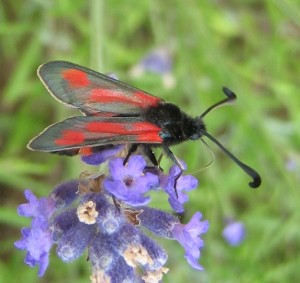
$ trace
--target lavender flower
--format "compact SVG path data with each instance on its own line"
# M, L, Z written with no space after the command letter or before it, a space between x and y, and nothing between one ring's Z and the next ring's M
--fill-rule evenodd
M173 165L170 170L168 175L162 175L160 178L161 185L164 190L169 196L168 200L171 206L176 212L181 213L184 211L183 204L188 201L188 196L183 192L190 191L194 189L198 186L198 180L194 177L190 175L181 176L176 180L181 171L177 165ZM186 169L186 164L181 161L185 169ZM176 183L176 189L175 186L175 181Z
M244 223L231 220L230 220L224 229L222 233L222 234L224 238L229 244L233 246L237 246L241 244L245 238L246 233Z
M174 179L178 173L178 168L172 167L169 176L164 175L158 176L159 172L154 170L153 173L145 172L146 162L141 155L132 155L124 167L122 158L113 158L108 162L109 174L87 174L79 180L72 180L61 184L54 188L49 197L38 199L28 190L24 193L29 203L20 205L18 209L20 215L32 218L31 227L22 229L22 239L15 243L15 247L28 251L24 262L32 267L39 264L39 277L44 274L48 266L50 249L55 244L57 256L64 262L69 262L78 258L87 250L92 272L91 282L157 282L161 282L163 275L169 271L165 266L168 256L165 250L153 239L144 233L145 228L157 236L168 239L176 240L186 249L185 257L192 267L201 270L198 260L203 243L200 235L206 232L208 225L207 221L200 221L201 213L196 213L188 224L181 224L178 218L171 214L164 211L146 206L150 200L146 193L161 186L168 192L170 198L175 198ZM175 208L187 201L187 196L182 192L198 185L193 176L182 176L177 180L178 200L172 200Z
M24 194L26 199L28 200L28 203L22 204L18 207L18 211L19 215L27 217L39 218L40 221L44 221L46 222L53 212L54 212L55 204L53 200L48 198L41 198L39 201L37 198L30 190L25 190Z
M200 255L200 249L203 247L204 243L200 236L202 234L207 232L209 225L207 220L202 222L199 220L203 217L200 212L196 212L188 224L175 224L172 231L175 239L183 246L186 252L185 257L190 265L194 268L199 270L203 270L203 268L198 262Z
M39 264L39 276L43 276L44 273L47 268L49 260L49 253L52 246L53 242L50 231L48 222L51 216L54 211L54 201L50 198L41 198L39 201L36 197L31 191L27 190L25 192L25 196L29 203L24 204L20 205L18 209L18 213L22 216L28 217L32 217L31 228L23 228L21 232L22 232L22 239L15 242L15 246L20 249L27 250L27 254L25 258L25 263L32 267Z
M143 195L150 190L157 187L159 183L157 176L151 173L143 173L143 171L146 166L146 162L143 157L138 155L135 155L130 157L126 165L123 165L123 159L119 158L110 161L109 165L110 173L110 177L104 181L104 186L106 190L118 199L126 203L126 204L135 206L144 205L150 202L150 197L146 197Z

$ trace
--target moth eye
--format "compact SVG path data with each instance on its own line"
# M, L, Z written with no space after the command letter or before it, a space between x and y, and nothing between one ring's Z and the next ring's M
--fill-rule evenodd
M161 131L159 134L159 136L163 139L167 139L172 137L172 135L171 134L167 132Z

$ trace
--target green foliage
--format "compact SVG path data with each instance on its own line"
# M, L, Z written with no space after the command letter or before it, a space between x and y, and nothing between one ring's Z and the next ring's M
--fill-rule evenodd
M208 168L196 174L200 181L200 189L191 194L191 201L187 207L186 221L198 209L212 225L206 236L201 261L206 270L202 272L195 271L185 262L181 248L176 244L168 246L170 271L163 282L297 282L300 277L299 264L300 236L299 184L300 178L300 100L299 95L300 9L296 1L232 1L160 1L156 0L128 1L75 0L55 1L4 1L0 3L0 57L1 67L0 86L1 90L0 119L0 177L1 189L0 224L1 229L0 282L37 282L37 271L23 264L23 253L14 249L13 242L20 237L19 229L27 224L16 213L17 204L24 202L22 191L27 187L39 195L46 195L55 184L67 178L76 178L84 168L77 158L66 158L28 151L25 146L31 138L51 123L71 115L70 111L49 96L36 76L36 70L39 65L50 60L63 59L91 67L103 72L113 71L122 80L179 105L191 115L198 115L213 103L222 98L221 87L225 84L237 93L238 99L235 105L214 111L206 119L208 130L236 155L262 173L263 185L254 191L247 186L248 177L215 146L211 146L215 154L215 162ZM174 63L173 73L177 83L174 89L164 89L159 76L146 74L139 78L130 78L128 70L149 51L162 45L172 51ZM89 274L88 264L83 258L71 264L63 264L53 256L47 274L38 282L88 282ZM174 153L188 162L190 173L204 168L211 158L206 148L199 142L192 142L174 147ZM231 248L221 237L225 217L232 217L245 223L247 231L246 240L240 247Z

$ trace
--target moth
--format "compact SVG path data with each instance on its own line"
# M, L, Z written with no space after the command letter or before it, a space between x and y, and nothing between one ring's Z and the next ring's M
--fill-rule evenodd
M259 187L261 183L261 177L256 171L238 159L221 144L218 140L208 133L203 118L213 109L236 99L236 95L226 87L222 88L226 98L214 104L197 117L191 117L174 104L165 101L142 90L128 85L120 81L90 69L65 61L53 61L40 66L38 70L38 76L50 94L56 99L66 105L79 109L83 115L71 117L50 126L29 142L28 148L32 150L71 155L92 153L123 144L129 145L128 154L124 161L124 165L132 153L141 148L154 166L158 166L158 162L152 150L155 147L161 147L166 155L183 170L183 166L170 149L171 146L189 140L199 140L205 137L212 141L253 179L249 184L253 188Z

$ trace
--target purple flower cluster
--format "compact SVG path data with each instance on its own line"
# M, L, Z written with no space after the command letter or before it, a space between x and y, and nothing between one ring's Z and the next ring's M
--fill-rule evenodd
M208 230L208 221L201 221L202 215L197 211L187 224L182 224L177 217L170 213L149 207L150 197L148 193L152 191L162 190L168 194L170 206L178 213L184 212L183 204L189 199L185 193L197 187L198 182L194 177L181 175L178 179L179 168L173 165L168 175L158 172L150 172L144 158L139 155L132 155L124 166L124 160L118 157L114 159L111 155L112 148L109 153L99 154L89 157L89 162L93 164L93 157L96 164L104 155L109 160L108 164L109 174L91 174L76 180L68 181L57 186L47 198L38 199L28 190L24 191L28 203L19 206L18 213L23 216L32 218L31 228L22 228L22 238L15 243L15 247L28 251L24 262L30 266L39 265L39 276L43 276L48 265L50 248L55 244L57 256L64 262L69 262L79 258L87 249L89 261L92 266L92 282L147 282L160 282L163 276L169 270L164 266L168 257L166 251L148 235L152 234L164 238L177 241L185 250L185 258L192 267L199 270L203 269L199 263L200 251L204 243L200 236ZM150 232L145 234L145 229Z

